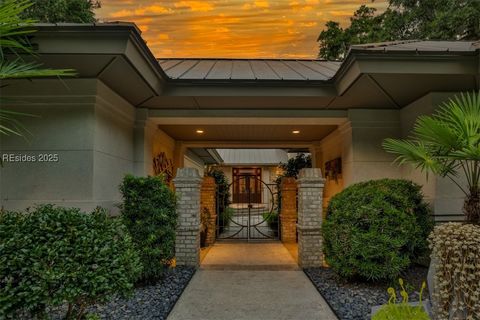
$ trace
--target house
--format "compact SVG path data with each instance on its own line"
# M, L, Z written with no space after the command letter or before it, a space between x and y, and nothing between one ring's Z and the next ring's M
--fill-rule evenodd
M437 221L453 220L461 218L462 195L449 181L431 176L427 181L422 173L407 167L392 165L393 156L384 152L380 143L387 137L407 137L417 116L431 113L437 106L459 92L480 89L480 42L409 41L353 46L343 62L312 60L246 59L156 59L141 36L139 29L132 23L100 23L96 24L39 24L33 42L38 45L39 61L52 68L75 68L78 74L76 78L56 79L14 80L2 83L1 95L8 99L10 109L40 116L21 120L33 135L28 142L15 137L1 137L1 153L5 163L0 172L0 205L7 209L21 209L36 203L54 203L86 209L102 206L114 210L120 199L118 186L125 173L140 175L164 173L172 180L178 167L203 168L205 164L216 163L218 154L209 150L232 149L295 149L311 152L314 167L325 169L327 163L341 163L341 173L327 183L324 195L325 200L348 185L361 181L386 177L411 179L423 185L424 194L432 204Z

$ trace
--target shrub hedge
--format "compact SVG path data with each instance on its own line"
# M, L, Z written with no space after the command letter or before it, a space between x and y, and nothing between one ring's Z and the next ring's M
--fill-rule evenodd
M427 238L433 226L429 208L423 199L420 186L410 181L389 179L381 179L355 184L345 189L331 199L328 207L326 220L323 225L324 245L325 257L328 264L340 275L347 278L361 278L369 280L388 279L395 279L411 264L413 259L425 253L428 248Z
M0 319L16 318L20 315L29 314L40 318L44 317L47 307L68 303L69 307L66 318L81 318L86 306L107 301L115 294L125 295L130 293L141 270L140 261L127 230L118 219L109 218L104 210L99 209L90 214L85 214L78 209L57 207L50 205L44 205L26 213L16 212L0 212Z
M122 215L122 219L131 234L140 254L143 270L140 281L145 283L154 282L161 278L165 267L171 264L173 260L175 252L175 237L177 218L176 209L176 199L174 193L168 186L161 177L137 177L130 175L126 175L120 187L123 198L123 202L121 206Z

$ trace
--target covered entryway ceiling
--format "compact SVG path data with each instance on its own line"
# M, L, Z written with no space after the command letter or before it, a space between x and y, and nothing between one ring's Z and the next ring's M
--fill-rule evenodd
M177 141L241 141L245 142L260 141L316 141L322 139L335 130L337 126L333 125L297 125L293 124L289 125L204 125L199 124L195 125L161 125L158 127L170 136Z

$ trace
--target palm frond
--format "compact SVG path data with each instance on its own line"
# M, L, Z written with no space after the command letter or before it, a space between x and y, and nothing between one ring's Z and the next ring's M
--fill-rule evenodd
M28 40L19 37L32 33L31 26L35 21L30 19L21 19L20 14L34 3L28 0L3 0L0 4L0 57L4 55L6 50L19 50L28 53L32 53L31 47L28 44Z
M439 146L437 151L441 152L442 150L448 152L450 149L458 147L459 142L458 135L450 128L443 122L438 120L431 116L419 116L414 126L413 133L415 139L420 140L427 144L434 146Z
M462 94L450 100L444 104L435 117L440 121L444 122L459 138L465 144L471 143L471 139L478 139L480 135L480 96L475 94Z
M480 177L480 92L478 93L467 93L456 96L445 103L431 116L422 116L417 119L412 132L412 138L407 140L386 139L382 145L387 152L398 155L396 162L401 165L408 163L425 172L430 172L451 179L463 192L479 185ZM460 174L467 179L468 189L463 188L460 183Z
M27 135L31 137L31 132L16 118L21 117L38 117L38 116L30 114L19 112L2 109L0 109L0 133L4 135L11 135L11 134L25 138Z
M37 63L33 62L24 62L18 58L12 61L0 61L0 79L32 78L37 77L69 76L73 76L76 75L75 70L71 69L40 69L41 65Z
M441 165L438 160L432 157L426 145L419 141L404 140L390 139L385 139L383 143L383 148L388 152L399 156L394 161L400 165L407 163L414 165L418 169L425 172L432 171L430 172L439 173L441 170Z
M451 158L458 160L473 161L479 161L480 163L480 145L476 145L478 146L471 146L467 148L464 148L460 150L457 150L451 153Z

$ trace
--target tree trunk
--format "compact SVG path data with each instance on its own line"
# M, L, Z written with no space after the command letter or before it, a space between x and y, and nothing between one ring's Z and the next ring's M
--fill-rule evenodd
M463 211L466 217L466 221L469 223L480 224L480 189L478 188L473 188L469 190L470 192L466 197L464 203Z

